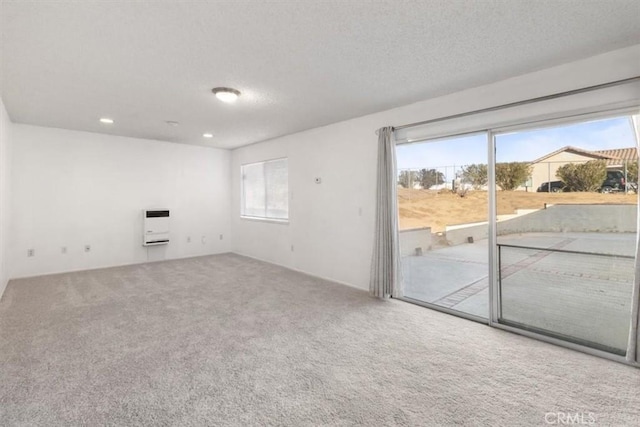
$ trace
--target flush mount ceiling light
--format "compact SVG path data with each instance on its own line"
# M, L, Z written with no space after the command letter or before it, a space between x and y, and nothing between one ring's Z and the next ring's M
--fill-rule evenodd
M205 138L212 138L213 136L213 134L209 133L204 133L202 136Z
M218 99L224 102L230 103L231 102L235 102L240 95L240 92L236 89L224 87L218 87L212 89L212 91Z
M109 118L100 118L99 121L104 124L113 124L114 122L114 120Z

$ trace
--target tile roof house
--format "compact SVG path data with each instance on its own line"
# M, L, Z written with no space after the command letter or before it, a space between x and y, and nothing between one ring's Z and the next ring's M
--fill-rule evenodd
M624 168L625 163L634 161L638 162L638 153L636 147L591 151L571 146L566 146L539 158L531 162L532 168L531 180L530 185L534 190L544 182L548 182L555 181L559 179L556 175L558 169L562 166L570 162L577 163L585 163L592 160L604 160L610 169L619 168Z
M607 166L623 166L625 162L638 161L638 152L636 147L627 148L604 150L598 150L594 152L611 158L607 160Z

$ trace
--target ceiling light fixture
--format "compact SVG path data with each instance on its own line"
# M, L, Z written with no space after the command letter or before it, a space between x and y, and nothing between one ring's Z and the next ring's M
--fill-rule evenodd
M213 136L213 134L209 133L204 133L202 136L205 138L212 138Z
M240 95L240 91L232 88L222 87L212 88L212 91L218 99L224 102L230 103L231 102L235 102Z
M100 118L99 121L104 124L113 124L114 122L114 120L109 118Z

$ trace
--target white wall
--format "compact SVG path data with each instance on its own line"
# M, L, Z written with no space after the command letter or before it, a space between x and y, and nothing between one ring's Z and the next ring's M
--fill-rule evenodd
M11 278L60 272L225 252L230 250L229 188L230 184L229 164L231 155L227 150L24 125L13 124L13 138ZM171 212L171 241L168 246L142 247L142 212L143 208L169 208ZM27 257L28 249L35 249L35 256ZM91 244L91 251L86 253L83 247ZM67 254L62 253L62 247L67 247ZM186 243L189 235L192 243Z
M9 262L8 257L10 222L10 211L9 206L11 195L11 186L10 182L11 172L11 132L13 126L9 118L1 98L0 101L0 298L3 293L9 278Z
M374 221L376 137L373 131L382 126L404 124L639 75L640 45L599 56L391 110L279 138L228 152L216 149L15 124L10 125L4 109L0 110L3 125L0 158L2 192L0 237L5 254L0 278L17 277L222 252L230 250L365 289L368 285ZM290 195L290 223L286 225L240 219L240 164L282 157L289 157ZM172 211L172 243L166 247L145 248L141 246L141 209L149 207L169 207ZM456 122L445 125L448 130L465 126ZM13 145L13 162L8 165L9 147ZM92 245L91 253L84 253L84 244ZM27 257L27 249L35 249L35 257ZM7 211L9 190L11 194L11 210ZM322 177L322 184L314 184L314 177ZM6 239L11 217L11 239Z
M368 284L374 230L375 172L377 141L374 131L383 126L405 124L512 102L635 76L639 74L640 44L587 59L395 109L283 137L234 150L231 163L232 189L232 215L233 251L366 289ZM285 225L239 219L240 164L284 156L289 157L290 203L290 225ZM464 120L446 124L451 129L464 127ZM314 184L314 177L322 177L322 184Z

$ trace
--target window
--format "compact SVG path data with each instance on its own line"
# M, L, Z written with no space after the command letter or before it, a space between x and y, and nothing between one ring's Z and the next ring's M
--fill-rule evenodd
M557 118L472 134L400 144L396 146L400 251L403 276L402 299L480 321L491 319L493 326L568 342L621 357L626 355L631 325L630 318L634 281L638 261L636 257L638 197L638 137L626 110L583 117Z
M498 323L534 332L625 357L629 336L631 305L636 267L638 154L634 131L629 116L614 116L583 121L569 121L548 126L533 125L495 133L496 184L497 238ZM519 165L529 168L531 179L530 187L524 187L524 178L513 165ZM505 179L498 180L501 165Z
M286 158L242 165L241 169L242 183L242 195L241 216L252 218L283 220L288 220L288 160Z
M403 276L403 296L422 305L435 306L485 323L489 315L489 262L487 253L488 217L488 168L487 132L475 134L434 140L397 146L399 229L401 260Z

